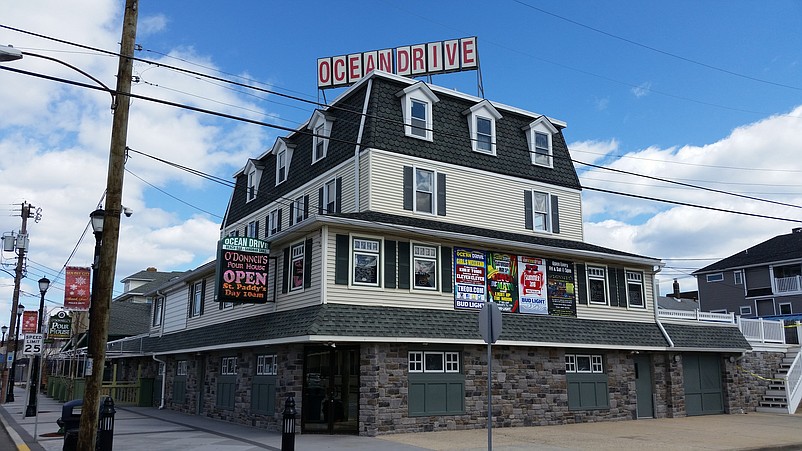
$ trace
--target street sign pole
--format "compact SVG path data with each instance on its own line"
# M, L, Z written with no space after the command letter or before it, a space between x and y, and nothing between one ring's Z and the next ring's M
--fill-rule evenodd
M490 301L485 303L479 313L479 317L478 326L483 339L487 344L488 376L487 387L488 385L488 417L487 421L488 437L488 451L492 451L492 344L500 337L502 326L502 316L497 304Z
M492 451L492 343L488 343L487 346L488 372L488 417L487 421L488 445L488 451Z

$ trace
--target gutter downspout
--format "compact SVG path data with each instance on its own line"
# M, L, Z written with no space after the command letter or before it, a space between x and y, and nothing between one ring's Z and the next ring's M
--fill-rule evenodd
M355 162L355 180L354 184L355 188L355 208L356 212L361 212L360 191L360 153L362 149L361 143L362 139L367 115L367 111L371 93L372 93L372 79L369 79L367 85L366 92L360 123L355 151L354 164Z
M153 353L152 358L159 363L164 366L164 372L162 372L162 383L159 410L163 410L165 407L165 399L166 377L166 362L157 358L155 353L154 355Z
M669 344L670 349L676 346L673 341L669 335L660 321L658 311L659 308L657 300L657 294L659 291L659 287L656 277L653 278L654 310L654 315L655 321L662 334ZM655 276L657 273L661 268L660 268L655 272Z

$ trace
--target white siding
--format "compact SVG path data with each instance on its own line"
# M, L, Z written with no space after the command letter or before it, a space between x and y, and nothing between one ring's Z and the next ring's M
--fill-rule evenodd
M654 316L655 300L653 291L654 275L644 271L643 284L646 308L629 308L617 306L608 306L584 304L577 304L577 317L583 319L618 321L649 322L654 322ZM581 285L586 286L585 281Z
M321 265L319 264L321 257L321 247L320 234L316 233L312 235L302 236L290 243L280 249L276 249L277 260L279 267L277 273L277 299L275 308L279 311L291 310L316 305L321 303ZM292 245L302 243L308 238L312 238L311 287L296 291L284 293L282 287L286 265L284 261L284 256L283 249Z
M581 192L488 172L424 160L417 160L401 154L372 150L366 155L370 160L370 209L396 215L412 216L520 234L533 234L549 237L582 241ZM403 209L403 166L414 166L446 174L446 216L418 214ZM524 190L536 189L559 197L560 234L534 232L525 228Z
M163 322L163 332L166 333L184 330L187 324L188 302L189 295L188 292L188 285L185 283L179 283L168 290L165 294L165 308Z

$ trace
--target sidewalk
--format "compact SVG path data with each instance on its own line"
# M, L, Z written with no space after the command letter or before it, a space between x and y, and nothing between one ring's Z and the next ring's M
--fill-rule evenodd
M670 419L604 422L567 425L493 429L493 449L500 451L545 450L657 450L802 450L802 415L782 415L749 413L738 415L718 415ZM114 451L162 450L225 451L281 450L281 434L212 419L152 408L116 406ZM296 450L402 451L445 450L479 451L487 449L487 429L386 435L376 438L336 435L296 434ZM64 438L56 434L58 427L55 420L61 416L61 403L44 396L39 397L39 416L23 418L27 397L23 389L15 389L15 402L2 405L0 415L3 425L15 440L18 450L47 451L61 451ZM38 438L33 439L35 427Z

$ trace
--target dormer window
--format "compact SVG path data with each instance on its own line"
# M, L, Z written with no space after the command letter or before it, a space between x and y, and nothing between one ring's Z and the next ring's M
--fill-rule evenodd
M439 99L424 82L419 82L408 87L397 94L401 99L402 110L403 114L405 132L406 136L432 141L433 139L433 130L432 110L433 104L439 101Z
M286 180L288 176L288 170L292 157L292 152L295 146L289 143L283 138L278 138L271 151L276 157L276 186Z
M250 202L256 198L262 172L262 165L256 160L249 160L249 161L244 170L247 178L246 195L246 202Z
M334 120L334 118L320 110L316 110L309 122L307 128L312 131L313 135L312 164L326 157L329 144L329 138Z
M473 151L492 155L496 155L496 121L501 119L501 115L489 101L484 100L461 113L467 116L472 148Z
M524 127L528 143L532 164L552 168L553 166L553 136L558 131L545 117L541 117Z

